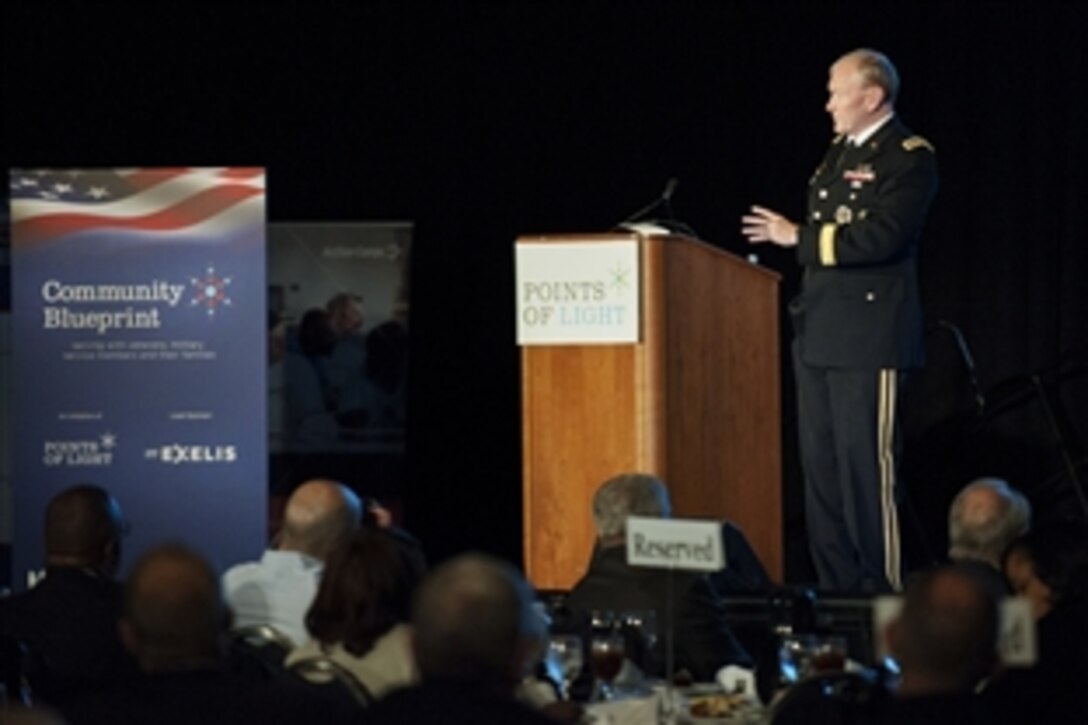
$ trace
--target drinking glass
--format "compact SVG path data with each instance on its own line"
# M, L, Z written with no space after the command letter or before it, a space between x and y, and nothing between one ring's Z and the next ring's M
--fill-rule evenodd
M646 610L626 610L620 613L619 618L621 627L626 628L637 634L642 645L647 650L652 650L656 643L658 635L657 628L656 612L650 608Z
M614 698L614 692L612 684L622 668L624 662L626 649L624 637L616 632L595 634L592 638L590 648L590 667L599 685L600 700L609 700Z
M580 673L584 664L582 640L578 635L568 634L554 634L549 637L548 644L548 656L557 664L562 677L561 690L562 699L570 700L571 685Z
M787 686L813 675L834 672L841 672L845 665L847 651L846 640L840 636L818 635L790 635L783 638L779 651L779 664L782 684Z
M615 613L611 610L593 609L590 613L590 627L593 634L604 633L610 633L616 630L617 623Z

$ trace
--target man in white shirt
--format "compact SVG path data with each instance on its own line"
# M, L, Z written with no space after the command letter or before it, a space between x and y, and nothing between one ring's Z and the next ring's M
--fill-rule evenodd
M346 486L332 480L314 479L304 483L294 491L287 503L283 529L259 561L237 564L223 575L224 595L234 614L234 627L270 625L299 645L308 639L305 616L317 590L325 560L329 553L359 527L363 507L358 496Z

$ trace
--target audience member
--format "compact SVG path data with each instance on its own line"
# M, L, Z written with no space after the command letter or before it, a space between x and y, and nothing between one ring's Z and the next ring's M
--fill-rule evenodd
M774 589L775 585L763 564L740 528L732 521L722 521L723 546L726 558L726 565L723 569L709 574L710 581L721 596L745 593L766 593Z
M122 586L114 580L121 553L121 540L127 529L119 504L105 489L94 485L79 485L63 490L50 501L45 512L44 529L46 577L23 594L0 599L0 636L27 649L21 665L36 700L60 706L86 689L95 689L135 673L135 663L123 647L116 630L122 602Z
M372 697L379 698L392 689L412 683L418 679L410 648L409 620L412 594L417 582L418 570L395 540L383 531L365 529L358 532L344 545L330 555L317 595L307 615L306 623L312 639L289 655L286 662L288 667L304 660L326 657L349 671L366 689Z
M1021 723L1026 722L1065 723L1082 722L1088 709L1085 703L1085 687L1088 683L1084 659L1088 646L1088 528L1083 521L1063 521L1042 524L1015 541L1005 556L1004 569L1014 592L1029 599L1036 619L1038 662L1030 668L1008 668L991 682L984 695L993 722Z
M605 482L596 492L592 506L598 541L587 573L573 588L567 600L569 609L588 613L593 610L655 610L661 643L667 639L663 634L668 626L668 608L669 577L673 578L671 589L674 593L673 619L676 671L685 670L698 681L712 681L720 668L729 664L751 666L752 660L735 638L726 623L722 601L704 574L627 566L625 549L626 521L629 516L669 517L671 506L666 485L651 474L630 473L617 476ZM663 676L663 655L642 662L651 675Z
M260 561L239 564L229 569L222 578L226 599L234 614L234 626L270 625L300 645L308 639L305 617L317 591L325 560L335 548L358 529L362 514L361 502L355 493L340 483L325 479L315 479L304 483L293 492L286 505L283 529L273 547L265 551Z
M465 554L449 561L432 572L423 580L413 608L413 651L421 677L420 684L392 692L371 710L376 723L487 723L497 725L508 723L532 724L554 722L541 713L515 699L514 693L539 653L544 634L542 618L533 610L533 592L521 576L510 566L481 554Z
M910 578L899 614L885 629L890 653L900 666L901 680L894 694L873 678L857 673L816 673L780 694L771 707L768 720L775 725L805 724L810 725L896 725L943 724L967 725L985 722L974 688L992 672L996 660L998 623L996 602L970 573L955 565L945 565Z
M948 525L949 546L948 559L977 580L996 601L1009 595L1009 589L1001 570L1002 555L1014 539L1027 531L1031 522L1031 506L1025 496L1011 487L1004 480L993 478L980 478L968 484L957 494L950 507Z
M965 723L980 722L975 688L992 673L996 663L998 623L996 603L974 577L954 566L946 566L920 575L911 581L905 594L902 611L886 630L889 649L901 669L901 682L880 721L893 723Z
M163 725L200 723L210 725L258 722L270 724L309 721L345 721L349 713L328 700L301 691L264 685L238 675L227 668L221 647L229 616L221 595L215 573L203 557L180 544L165 544L147 552L137 563L125 587L124 614L120 624L121 637L138 662L142 675L121 686L91 694L73 704L63 713L73 725L85 723L153 723Z

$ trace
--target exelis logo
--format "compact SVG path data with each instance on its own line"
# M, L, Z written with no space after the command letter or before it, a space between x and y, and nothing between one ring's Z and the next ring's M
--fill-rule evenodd
M45 441L42 461L45 466L52 467L95 467L108 466L112 464L113 449L117 444L116 436L109 432L105 432L96 439L92 439L61 441Z
M235 445L186 445L174 443L146 449L145 458L149 460L157 460L165 464L175 465L190 464L231 464L237 460L237 451Z

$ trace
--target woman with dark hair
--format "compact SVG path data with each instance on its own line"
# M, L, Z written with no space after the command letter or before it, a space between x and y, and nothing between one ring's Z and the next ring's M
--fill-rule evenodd
M415 682L418 678L410 648L409 627L411 600L420 573L394 539L385 532L363 528L328 558L318 592L308 612L306 622L311 640L290 654L285 663L288 668L303 660L325 657L347 670L377 699L392 689Z
M1061 520L1037 527L1012 543L1003 558L1003 569L1013 592L1029 599L1036 622L1038 661L1032 667L1008 669L993 680L984 695L994 722L1029 722L1052 723L1081 722L1086 711L1085 688L1088 684L1084 661L1088 648L1088 527L1081 521Z

